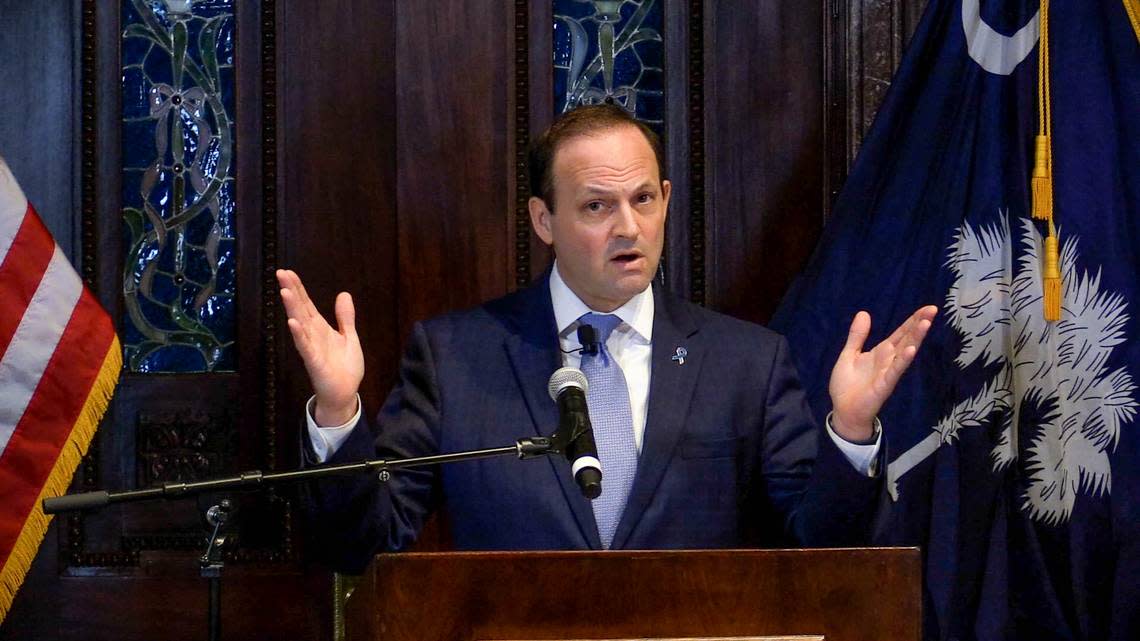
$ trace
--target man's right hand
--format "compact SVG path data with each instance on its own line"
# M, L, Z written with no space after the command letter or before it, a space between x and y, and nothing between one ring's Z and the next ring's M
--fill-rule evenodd
M276 274L290 332L310 378L315 393L314 418L318 426L333 427L347 423L357 413L357 395L364 372L363 353L355 327L355 314L351 296L346 292L339 293L335 302L335 312L338 328L330 326L311 301L298 275L291 270L277 270Z

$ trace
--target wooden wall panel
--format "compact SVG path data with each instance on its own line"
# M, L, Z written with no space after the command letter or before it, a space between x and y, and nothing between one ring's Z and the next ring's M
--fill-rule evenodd
M526 69L519 68L516 63L514 101L516 111L515 126L516 181L528 182L525 166L528 145L545 131L554 120L554 107L552 61L553 2L549 0L515 0L516 34L522 26L527 33L516 36L526 44ZM526 203L529 196L529 184L524 184L521 190L516 188L515 219L515 236L518 249L515 253L515 288L523 287L541 274L553 261L553 251L531 231ZM526 101L525 114L518 113L519 106ZM528 133L526 141L518 138L522 130Z
M297 270L313 299L331 322L336 293L349 290L356 304L357 324L366 353L366 372L363 387L367 406L375 410L392 380L402 338L399 331L400 291L396 164L397 69L396 12L397 3L392 0L305 0L279 3L278 74L280 81L278 121L279 138L279 265ZM279 402L282 428L295 436L303 402L311 389L284 322L279 329L282 387Z
M514 3L510 0L485 0L481 2L398 2L396 37L398 91L396 96L397 196L401 312L399 330L401 340L409 334L413 322L447 311L474 305L506 293L514 280L509 248L513 247L514 159L511 115L507 112L515 85L512 80Z
M760 322L767 320L785 289L809 255L821 229L824 157L821 5L790 0L762 3L733 0L706 4L704 65L707 240L707 305L737 317Z
M703 304L705 300L705 208L704 187L705 165L704 144L704 13L702 1L666 3L664 19L666 86L666 121L663 139L666 148L665 175L672 183L671 199L666 226L666 243L663 259L663 275L666 288L673 294Z

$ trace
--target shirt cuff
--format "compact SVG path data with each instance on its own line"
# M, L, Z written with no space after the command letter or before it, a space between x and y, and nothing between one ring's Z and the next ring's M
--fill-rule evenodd
M882 428L879 419L875 417L874 424L873 442L868 444L858 444L845 440L836 433L832 426L832 413L828 413L825 421L826 431L832 440L856 470L868 477L873 478L878 476L878 457L882 436Z
M314 410L315 394L307 401L305 411L308 434L318 463L323 463L331 458L349 436L354 426L359 422L362 413L359 394L356 394L357 408L353 417L344 425L327 427L318 426L314 417Z

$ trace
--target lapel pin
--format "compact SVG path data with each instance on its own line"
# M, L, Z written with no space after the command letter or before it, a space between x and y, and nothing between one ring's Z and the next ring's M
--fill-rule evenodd
M675 353L670 359L674 361L679 365L683 365L688 354L686 347L677 347Z

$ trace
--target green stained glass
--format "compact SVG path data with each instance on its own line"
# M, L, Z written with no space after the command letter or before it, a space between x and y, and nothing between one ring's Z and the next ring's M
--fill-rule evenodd
M233 149L234 77L233 0L123 0L121 7L123 210L125 255L122 292L124 297L123 342L127 369L136 372L196 372L231 371L236 367L234 184Z
M664 124L664 52L661 34L663 27L663 8L659 0L554 0L553 50L555 113L564 113L579 105L612 102L622 106L634 116L661 132Z

